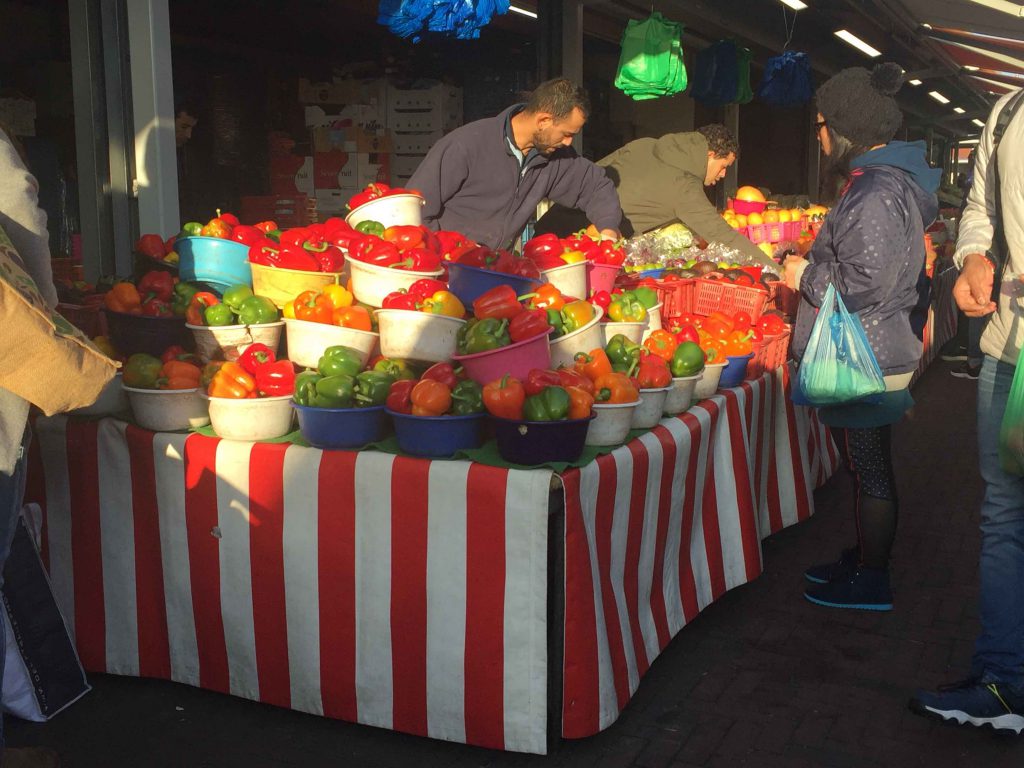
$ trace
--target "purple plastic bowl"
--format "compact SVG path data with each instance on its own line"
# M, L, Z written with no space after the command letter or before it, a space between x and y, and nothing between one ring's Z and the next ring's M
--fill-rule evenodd
M545 369L550 367L551 361L549 335L552 330L549 326L548 332L504 347L468 355L454 355L451 360L458 365L462 365L468 378L482 385L500 379L507 374L516 379L525 380L531 370L535 368Z
M596 415L583 419L544 422L506 419L491 417L499 453L505 461L525 465L536 465L551 462L577 462L583 451L589 425Z

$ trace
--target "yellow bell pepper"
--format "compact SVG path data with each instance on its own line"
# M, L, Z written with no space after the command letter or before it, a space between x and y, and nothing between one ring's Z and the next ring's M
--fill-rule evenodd
M92 339L92 342L97 349L110 358L117 359L118 355L109 338L105 336L97 336Z
M284 306L282 310L282 314L284 318L290 319L294 319L296 318L295 314L294 301L288 301Z
M463 318L466 313L465 307L456 295L446 290L442 290L436 292L431 296L423 301L422 307L421 311L453 317L459 318Z
M558 256L567 264L574 264L585 260L585 254L578 250L564 252Z
M354 297L352 293L342 285L334 284L330 284L321 289L321 294L325 296L329 299L335 310L345 308L351 306L354 302Z

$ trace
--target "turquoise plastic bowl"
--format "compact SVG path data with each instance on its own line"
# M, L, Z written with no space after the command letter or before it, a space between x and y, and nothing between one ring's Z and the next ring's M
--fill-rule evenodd
M248 257L249 247L241 243L221 238L196 236L179 239L174 242L179 257L179 279L204 282L221 291L235 285L243 284L252 286L252 277Z

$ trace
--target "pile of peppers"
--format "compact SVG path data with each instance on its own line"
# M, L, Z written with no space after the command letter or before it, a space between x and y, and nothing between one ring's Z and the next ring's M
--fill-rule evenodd
M296 378L293 399L298 404L310 407L343 409L378 406L384 404L391 386L395 381L394 376L382 370L363 370L363 363L359 352L347 346L337 345L326 349L320 359L316 370L303 372Z
M484 406L492 416L509 420L541 422L583 419L589 419L594 402L593 389L590 381L569 369L552 370L546 369L532 369L524 382L508 375L485 386L483 392Z
M484 412L482 389L476 382L462 378L462 371L445 362L439 362L428 368L418 380L412 379L399 380L392 384L386 402L387 409L396 413L427 417L438 417L450 415L468 415Z
M235 399L288 396L295 391L297 379L293 363L287 360L277 360L273 349L261 343L256 343L247 347L236 361L210 363L203 372L209 379L207 394L211 397L219 397Z
M490 289L478 297L473 303L473 317L458 332L456 346L459 355L470 355L499 348L551 332L547 310L537 307L525 308L511 286L501 285Z
M193 291L188 294L188 303L185 312L186 321L193 325L219 326L236 325L252 325L269 323L277 321L280 315L276 306L269 298L254 295L250 286L240 284L227 288L220 299L213 293L202 291Z

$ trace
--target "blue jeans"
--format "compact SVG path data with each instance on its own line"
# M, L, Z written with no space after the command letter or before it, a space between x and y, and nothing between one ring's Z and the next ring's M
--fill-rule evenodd
M1024 690L1024 477L1009 474L1001 469L998 454L999 433L1016 367L1012 366L985 354L978 383L978 435L980 471L986 486L981 509L982 542L979 568L981 633L976 642L971 673L986 682L1001 682L1019 690Z
M967 362L969 366L979 366L983 360L983 354L980 348L981 337L989 319L987 316L983 318L965 318L968 324L967 342L968 358Z
M16 463L13 474L0 473L0 587L3 583L3 570L10 551L20 512L23 504L27 471L29 445L31 437L31 432L27 424L22 440L23 457ZM4 623L0 619L0 681L3 677L6 643ZM0 715L0 751L2 751L4 742L3 738L2 717Z

